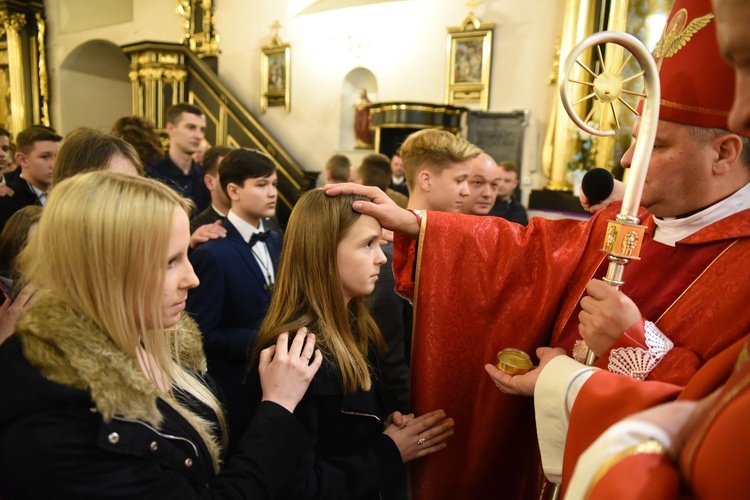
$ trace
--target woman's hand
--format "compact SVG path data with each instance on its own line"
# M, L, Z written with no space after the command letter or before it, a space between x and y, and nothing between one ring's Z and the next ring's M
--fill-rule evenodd
M398 411L395 411L387 417L385 424L386 428L393 424L398 427L402 427L415 418L415 415L412 413L405 415Z
M315 374L322 364L322 355L320 350L315 350L315 334L309 334L304 326L298 330L290 347L288 343L288 333L279 334L276 345L265 349L261 353L259 359L259 371L263 396L262 400L275 402L292 412L305 394Z
M14 333L16 325L22 316L38 302L39 298L36 287L30 283L24 287L13 301L9 298L0 306L0 345Z
M413 415L404 416L399 413L398 418L392 415L386 422L393 422L385 428L384 434L388 435L395 443L399 450L403 462L405 463L439 451L447 446L446 440L453 434L454 422L452 418L448 418L443 410L437 410L416 418L408 419ZM401 425L397 425L398 421L406 422Z
M221 220L218 220L213 223L200 226L191 234L190 241L190 248L193 249L198 245L213 239L222 238L226 238L226 228L223 227Z

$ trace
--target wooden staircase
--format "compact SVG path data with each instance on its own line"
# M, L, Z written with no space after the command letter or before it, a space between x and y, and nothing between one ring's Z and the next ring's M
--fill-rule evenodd
M205 112L207 120L206 139L211 145L225 145L258 149L273 158L277 164L279 201L277 205L277 216L282 225L286 224L292 209L301 193L313 187L317 173L307 172L222 83L207 61L200 58L185 45L160 42L141 42L123 46L122 50L131 58L130 79L133 85L133 112L154 122L158 130L164 130L164 114L168 107L181 101L197 105Z

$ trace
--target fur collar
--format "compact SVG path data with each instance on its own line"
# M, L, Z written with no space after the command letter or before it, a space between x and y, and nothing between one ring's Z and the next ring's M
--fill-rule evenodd
M90 393L98 411L107 422L115 415L130 419L145 421L157 428L163 419L157 408L157 391L141 371L136 360L130 358L117 347L103 330L91 320L52 298L44 298L20 322L17 331L26 360L46 378L57 383ZM200 331L194 321L185 314L171 331L180 338L179 354L182 367L201 373L205 372L206 364Z

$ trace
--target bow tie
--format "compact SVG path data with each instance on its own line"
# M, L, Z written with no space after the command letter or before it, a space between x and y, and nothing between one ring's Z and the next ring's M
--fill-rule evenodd
M272 231L268 230L258 233L254 233L251 237L248 243L251 248L258 242L266 242L270 235Z

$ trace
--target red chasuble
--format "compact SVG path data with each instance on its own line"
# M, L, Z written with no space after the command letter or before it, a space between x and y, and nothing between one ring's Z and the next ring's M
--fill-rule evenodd
M498 218L431 212L424 217L418 242L396 234L393 265L399 291L415 301L415 325L412 350L412 409L417 415L442 407L457 425L446 450L411 464L413 493L416 499L536 498L540 476L532 399L498 393L482 366L495 361L497 352L506 346L522 349L534 357L535 347L549 345L565 347L569 354L578 335L576 308L590 278L601 276L605 254L600 251L605 238L606 222L618 213L621 205L614 203L587 222L533 218L526 228ZM699 259L705 267L691 265L690 278L680 279L682 288L665 300L660 292L674 276L662 274L665 269L681 270L658 260L646 260L650 245L661 245L646 237L637 285L642 297L638 306L659 317L647 317L676 343L675 355L668 353L651 376L661 373L659 380L686 381L706 360L739 339L750 329L750 285L743 272L750 256L750 211L744 211L701 230L678 245L689 245L694 253L709 247L710 258ZM693 362L686 370L680 351ZM648 216L645 223L653 231L653 223ZM627 294L629 270L625 272Z
M600 479L592 486L588 499L595 500L654 498L664 499L689 498L724 499L745 498L747 494L747 473L750 468L750 430L746 421L750 413L750 364L748 360L748 336L707 363L690 382L682 393L682 398L695 399L709 394L726 381L715 404L689 436L680 455L679 468L664 454L636 454L625 457L599 472ZM660 391L659 387L649 383L637 384L644 398L655 398ZM685 485L681 492L680 483Z

